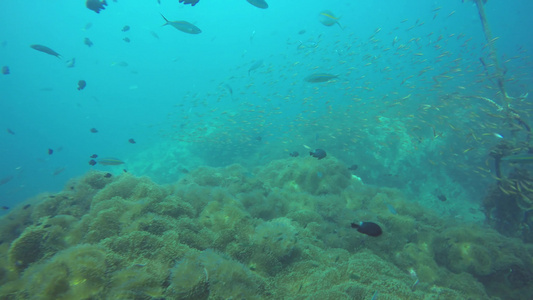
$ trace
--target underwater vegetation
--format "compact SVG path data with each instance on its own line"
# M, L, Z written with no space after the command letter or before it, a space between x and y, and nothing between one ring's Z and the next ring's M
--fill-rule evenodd
M146 177L137 178L128 173L107 178L105 172L93 171L68 183L62 192L37 196L0 219L0 299L370 299L377 291L380 299L523 299L533 298L533 247L515 239L505 237L494 230L446 219L404 198L398 190L366 185L348 172L346 167L335 156L324 160L293 157L275 161L251 171L237 164L222 168L201 167L188 173L178 182L164 186L156 184ZM351 228L350 222L370 221L382 226L383 234L378 237L364 235Z

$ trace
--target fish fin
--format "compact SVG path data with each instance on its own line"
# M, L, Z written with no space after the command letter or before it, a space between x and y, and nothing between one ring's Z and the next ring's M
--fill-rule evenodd
M360 226L360 225L355 223L351 223L351 228L359 228Z
M166 23L161 26L163 26L168 25L170 23L160 12L161 17L162 16Z

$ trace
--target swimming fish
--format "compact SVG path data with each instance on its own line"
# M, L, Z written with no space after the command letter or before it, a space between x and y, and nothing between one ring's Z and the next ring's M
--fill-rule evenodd
M358 232L371 236L376 237L382 234L382 230L380 226L378 224L371 222L359 222L358 224L355 223L351 223L351 227L357 229Z
M265 0L248 0L246 1L256 7L263 9L267 9L268 7L268 5Z
M129 143L134 144L137 142L132 138L131 137L128 141Z
M77 89L79 90L83 90L86 86L86 81L84 80L80 80L78 81L78 85Z
M84 44L88 46L88 47L92 47L93 45L92 41L88 38L86 36L84 39Z
M161 15L166 22L166 23L161 26L170 25L179 30L186 33L193 34L198 34L202 32L198 27L186 21L171 21L167 20L161 13Z
M121 29L122 32L126 32L130 30L130 26L126 25Z
M123 38L124 41L128 43L131 41L128 37Z
M311 151L310 154L310 156L317 158L319 160L325 158L327 156L326 152L322 149L316 149L315 151Z
M7 75L10 74L10 71L8 66L3 66L1 70L1 72L3 75Z
M54 149L49 148L48 151L48 155L52 155L54 151L52 150Z
M75 66L75 58L73 58L71 59L66 61L65 65L67 66L65 67L72 68Z
M186 5L189 4L192 6L194 6L200 1L198 0L179 0L179 3L182 3Z
M124 164L124 162L116 158L109 157L111 158L102 158L97 160L91 159L89 162L90 165L93 166L97 164L98 163L102 165L119 165Z
M338 75L336 75L325 73L317 73L309 75L303 80L307 82L316 83L327 82L333 79L338 78Z
M338 24L341 29L343 29L341 25L338 20L341 18L335 17L335 16L332 12L328 10L323 10L319 15L319 21L324 25L329 27L334 25L337 24Z
M299 155L300 154L296 151L292 151L294 152L291 152L288 154L292 157L298 157Z
M250 75L250 73L255 70L259 68L263 65L263 60L258 60L249 68L248 73L249 77Z
M99 13L101 9L102 10L105 10L105 6L107 6L106 0L87 0L86 3L86 7L91 10L96 11L94 12Z
M49 54L50 55L55 56L59 58L61 58L61 55L50 48L42 45L34 44L32 45L30 45L30 47L38 51Z
M520 154L519 154L508 156L501 158L502 161L507 161L505 162L513 163L528 164L533 163L533 153L522 153Z
M98 130L95 128L91 128L90 131L92 133L98 133Z

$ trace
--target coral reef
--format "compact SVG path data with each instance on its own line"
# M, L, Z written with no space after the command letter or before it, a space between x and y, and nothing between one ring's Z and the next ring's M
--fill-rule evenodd
M146 177L138 178L128 174L107 178L104 173L94 171L71 181L61 193L41 195L31 200L31 205L15 209L0 220L0 299L52 299L369 299L379 293L379 299L511 299L533 298L533 247L483 227L446 219L408 200L397 190L366 185L346 172L346 167L333 157L320 161L307 158L274 161L252 173L238 165L221 168L200 168L189 173L172 185L159 186ZM370 221L380 224L384 232L380 237L370 237L350 228L350 222Z

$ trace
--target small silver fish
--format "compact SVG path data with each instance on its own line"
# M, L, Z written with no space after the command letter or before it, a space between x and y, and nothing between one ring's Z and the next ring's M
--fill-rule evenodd
M202 32L198 27L186 21L171 21L167 20L161 13L161 15L166 22L166 23L161 26L163 26L170 25L175 28L183 32L191 34L198 34Z
M338 78L338 75L336 75L325 73L316 73L310 75L303 79L308 82L315 83L327 82L333 79Z
M32 45L30 45L30 47L38 51L51 55L56 57L61 58L61 55L50 48L42 45L34 44Z

